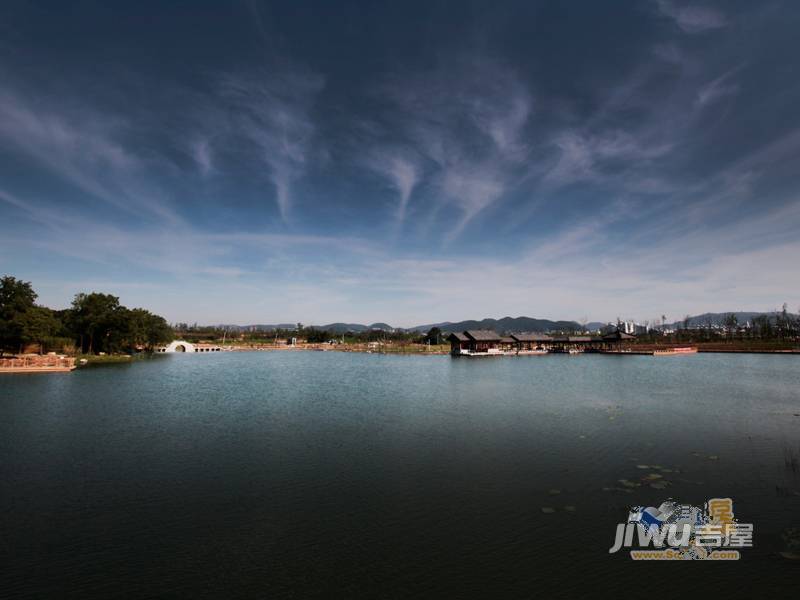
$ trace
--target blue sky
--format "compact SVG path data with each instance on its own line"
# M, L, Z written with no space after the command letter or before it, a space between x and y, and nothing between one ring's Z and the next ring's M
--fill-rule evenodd
M114 292L128 306L145 306L175 321L210 323L385 321L400 327L443 320L521 315L592 320L678 318L707 311L761 310L800 305L800 41L800 4L792 2L426 2L44 2L11 0L0 5L0 272L33 281L43 304L65 307L77 291Z

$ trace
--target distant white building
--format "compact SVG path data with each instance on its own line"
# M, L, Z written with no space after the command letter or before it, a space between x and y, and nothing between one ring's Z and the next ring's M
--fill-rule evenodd
M609 323L601 331L605 332L605 333L618 330L626 334L633 335L641 335L647 333L647 327L639 323L632 321L621 321L618 323Z

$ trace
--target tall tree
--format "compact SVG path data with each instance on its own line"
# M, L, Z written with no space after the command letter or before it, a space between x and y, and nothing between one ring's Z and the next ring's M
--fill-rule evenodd
M738 319L735 313L729 313L724 320L724 324L727 331L729 335L735 334L738 328Z
M46 341L50 338L54 336L61 327L61 322L56 317L51 309L39 306L32 306L18 316L21 323L22 339L23 343L37 343L39 346L39 351L43 352Z
M434 327L429 330L424 339L424 343L435 344L441 344L442 334L440 327Z
M21 350L21 346L25 341L25 313L30 309L34 308L37 295L34 291L30 282L25 282L10 276L4 276L0 281L0 349L15 352Z
M115 318L120 309L119 298L112 295L98 293L82 294L76 295L72 305L75 328L80 340L81 350L90 353L106 349L107 339L110 335L114 325L118 325L119 321Z

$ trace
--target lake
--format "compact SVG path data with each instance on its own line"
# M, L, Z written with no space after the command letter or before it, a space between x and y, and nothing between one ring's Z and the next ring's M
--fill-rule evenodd
M325 352L258 352L167 356L63 374L0 376L0 468L2 491L1 596L156 597L506 597L673 593L717 597L783 596L797 589L800 567L776 556L784 547L780 532L800 525L800 473L790 463L800 452L800 356L700 354L674 357L562 355L476 359ZM737 562L636 563L624 551L609 555L617 523L624 521L632 505L658 505L669 498L700 505L712 497L731 497L738 520L754 524L754 546ZM669 488L627 487L619 479L637 483L650 473L661 474Z

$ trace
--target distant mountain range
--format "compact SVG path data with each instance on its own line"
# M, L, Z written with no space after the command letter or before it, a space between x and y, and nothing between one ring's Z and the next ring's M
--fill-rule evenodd
M736 315L737 321L740 326L752 321L755 317L766 315L773 319L780 313L774 311L767 312L759 311L733 311L724 313L705 313L689 317L689 327L701 327L706 326L710 323L713 326L720 326L725 324L725 320L728 315L732 314ZM684 323L683 319L667 325L673 327L683 327ZM797 319L798 315L789 313L790 316Z
M520 316L496 319L468 320L456 322L444 322L420 325L409 328L395 328L384 322L365 324L339 322L322 325L311 325L307 327L329 331L335 333L359 332L377 330L390 332L394 330L425 333L436 326L444 332L464 331L470 329L490 329L499 333L511 332L582 331L584 327L576 321L562 320L557 321ZM273 331L277 329L292 330L298 326L294 323L284 323L282 324L226 325L217 326L232 331ZM705 313L689 317L689 327L700 327L710 325L723 325L728 313ZM740 326L760 315L767 315L774 319L778 312L734 311ZM588 322L585 327L587 331L595 331L606 327L609 323L601 322ZM683 326L684 321L680 320L666 325L670 327Z
M499 332L536 332L559 331L573 331L582 329L580 324L574 321L555 321L521 316L516 318L508 317L497 319L469 320L457 322L444 322L418 326L408 329L411 331L426 332L436 326L445 332L449 332L479 329L487 329Z
M516 318L508 317L497 319L469 320L457 322L446 322L421 325L409 328L395 328L388 324L382 322L369 324L348 323L340 322L321 325L307 325L307 327L338 333L371 331L375 330L386 331L393 331L426 332L434 327L438 327L444 332L462 331L469 329L491 329L501 332L520 331L531 332L564 331L581 330L580 324L574 321L555 321L521 316ZM275 324L231 325L223 324L217 326L232 331L273 331L277 329L291 330L297 328L297 323Z
M348 323L332 323L325 325L317 326L315 325L310 327L337 333L356 332L371 331L377 330L390 332L396 329L385 323L375 323L368 325Z
M306 325L306 327L338 333L372 331L370 330L393 331L396 329L385 323L374 323L370 325L338 322L324 325ZM297 328L297 323L283 323L281 324L263 324L241 325L220 324L216 326L230 331L272 331L280 329L283 330L293 330Z

